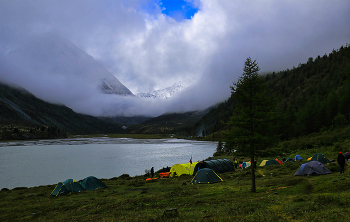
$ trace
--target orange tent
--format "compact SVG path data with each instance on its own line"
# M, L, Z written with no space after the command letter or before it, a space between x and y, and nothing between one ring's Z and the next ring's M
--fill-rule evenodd
M282 161L278 159L274 159L281 165L282 165Z
M169 177L170 176L170 172L161 172L163 173L159 173L160 178Z

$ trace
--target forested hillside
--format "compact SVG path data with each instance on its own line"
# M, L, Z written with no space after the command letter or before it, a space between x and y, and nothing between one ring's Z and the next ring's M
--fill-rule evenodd
M278 72L269 73L262 76L268 85L272 95L278 99L278 106L281 113L281 118L279 122L279 132L282 140L287 140L296 137L328 129L332 127L340 127L349 124L350 120L350 47L348 44L328 54L314 58L309 58L307 62L296 67ZM206 134L211 134L225 129L225 123L232 114L234 107L234 100L230 97L228 100L220 104L201 119L197 124L194 131L203 128Z
M66 106L47 103L39 99L24 89L17 86L15 87L0 83L0 139L22 139L45 138L52 138L65 137L66 133L75 134L111 133L122 132L122 127L109 119L98 118L86 115L78 114Z

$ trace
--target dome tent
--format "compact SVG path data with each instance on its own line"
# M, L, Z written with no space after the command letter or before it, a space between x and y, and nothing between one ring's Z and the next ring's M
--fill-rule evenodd
M212 169L206 168L202 168L204 169L200 169L193 178L191 182L191 184L206 183L204 184L219 182L223 181Z
M325 156L323 156L325 155L321 153L317 153L313 155L311 159L311 161L316 161L320 162L324 164L330 163L331 161Z
M195 165L193 175L195 175L200 169L207 168L214 170L217 173L223 173L231 171L235 171L235 169L232 162L230 160L226 159L219 159L215 160L211 160L200 162L199 162Z
M76 193L85 191L85 190L81 185L80 183L72 179L67 179L67 180L63 182L59 182L58 184L52 192L51 195L54 196L63 195L71 193Z
M90 176L80 181L81 186L86 190L93 190L105 188L107 187L104 183L95 177L94 176Z
M259 166L265 166L267 161L269 160L263 160L260 164Z
M303 158L298 154L297 154L294 159L297 160L302 160Z
M270 159L272 160L263 160L261 164L259 165L262 166L277 165L282 165L275 159Z
M296 161L292 158L290 157L285 160L286 164L288 162L294 162Z
M328 174L332 173L324 164L317 161L310 161L310 162L302 164L298 170L294 173L295 176L302 175L317 175Z
M193 162L192 164L190 163L178 164L174 164L170 169L170 177L179 176L183 174L185 174L192 175L194 171L195 167L198 162Z

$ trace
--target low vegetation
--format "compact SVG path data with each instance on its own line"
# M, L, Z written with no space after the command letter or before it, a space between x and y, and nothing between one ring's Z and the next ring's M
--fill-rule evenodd
M264 167L257 167L256 178L256 193L251 193L250 169L242 170L221 174L223 182L211 184L189 184L193 176L185 175L175 178L161 179L146 181L148 175L132 177L125 175L114 178L101 180L109 187L103 189L56 197L49 196L56 185L41 186L29 188L19 187L10 190L5 188L0 191L0 221L346 221L350 211L348 207L350 203L350 163L345 167L345 174L340 174L338 165L334 161L326 166L334 173L320 176L294 176L293 174L305 160L316 152L323 152L329 159L336 159L338 151L345 151L342 145L336 144L311 149L295 150L283 157L293 157L298 153L304 158L301 162L287 163L280 166L275 165ZM234 156L219 156L233 160ZM350 144L346 139L342 144ZM241 161L245 157L236 157ZM259 163L266 158L259 158Z

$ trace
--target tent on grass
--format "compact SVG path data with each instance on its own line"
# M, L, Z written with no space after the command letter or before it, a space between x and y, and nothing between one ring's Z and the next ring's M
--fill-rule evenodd
M294 173L295 176L302 175L317 175L328 174L333 173L327 168L326 168L324 164L317 161L310 161L310 162L302 164L298 170Z
M228 159L219 159L215 160L212 160L200 162L196 163L193 173L194 176L200 169L207 168L212 169L216 172L219 173L223 173L233 171L235 171L235 169L232 162Z
M191 182L191 184L206 183L206 184L211 183L219 182L223 181L212 169L206 168L202 168L204 169L200 169L193 178Z
M91 190L102 189L107 187L104 183L97 178L93 176L88 176L90 177L87 177L81 181L80 182L81 186L86 190Z
M316 161L320 162L324 164L330 163L330 160L325 156L321 153L318 153L314 154L310 161Z
M288 157L285 161L286 163L289 162L295 162L295 160L289 157L289 159Z
M281 160L277 159L275 159L281 166L283 163Z
M183 174L185 174L192 175L195 167L198 162L193 162L192 164L190 163L178 164L174 164L170 169L170 177L179 176Z
M262 166L277 165L282 165L275 159L270 159L272 160L263 160L261 164L259 165Z
M67 179L67 180L63 182L59 182L58 184L52 192L51 195L55 196L68 194L71 193L76 193L85 191L85 190L81 185L80 183L72 179Z
M297 161L298 160L302 160L303 158L299 155L297 154L294 159Z
M260 165L261 166L265 166L267 161L269 160L263 160Z
M347 161L350 159L350 152L349 151L345 153L344 156Z

